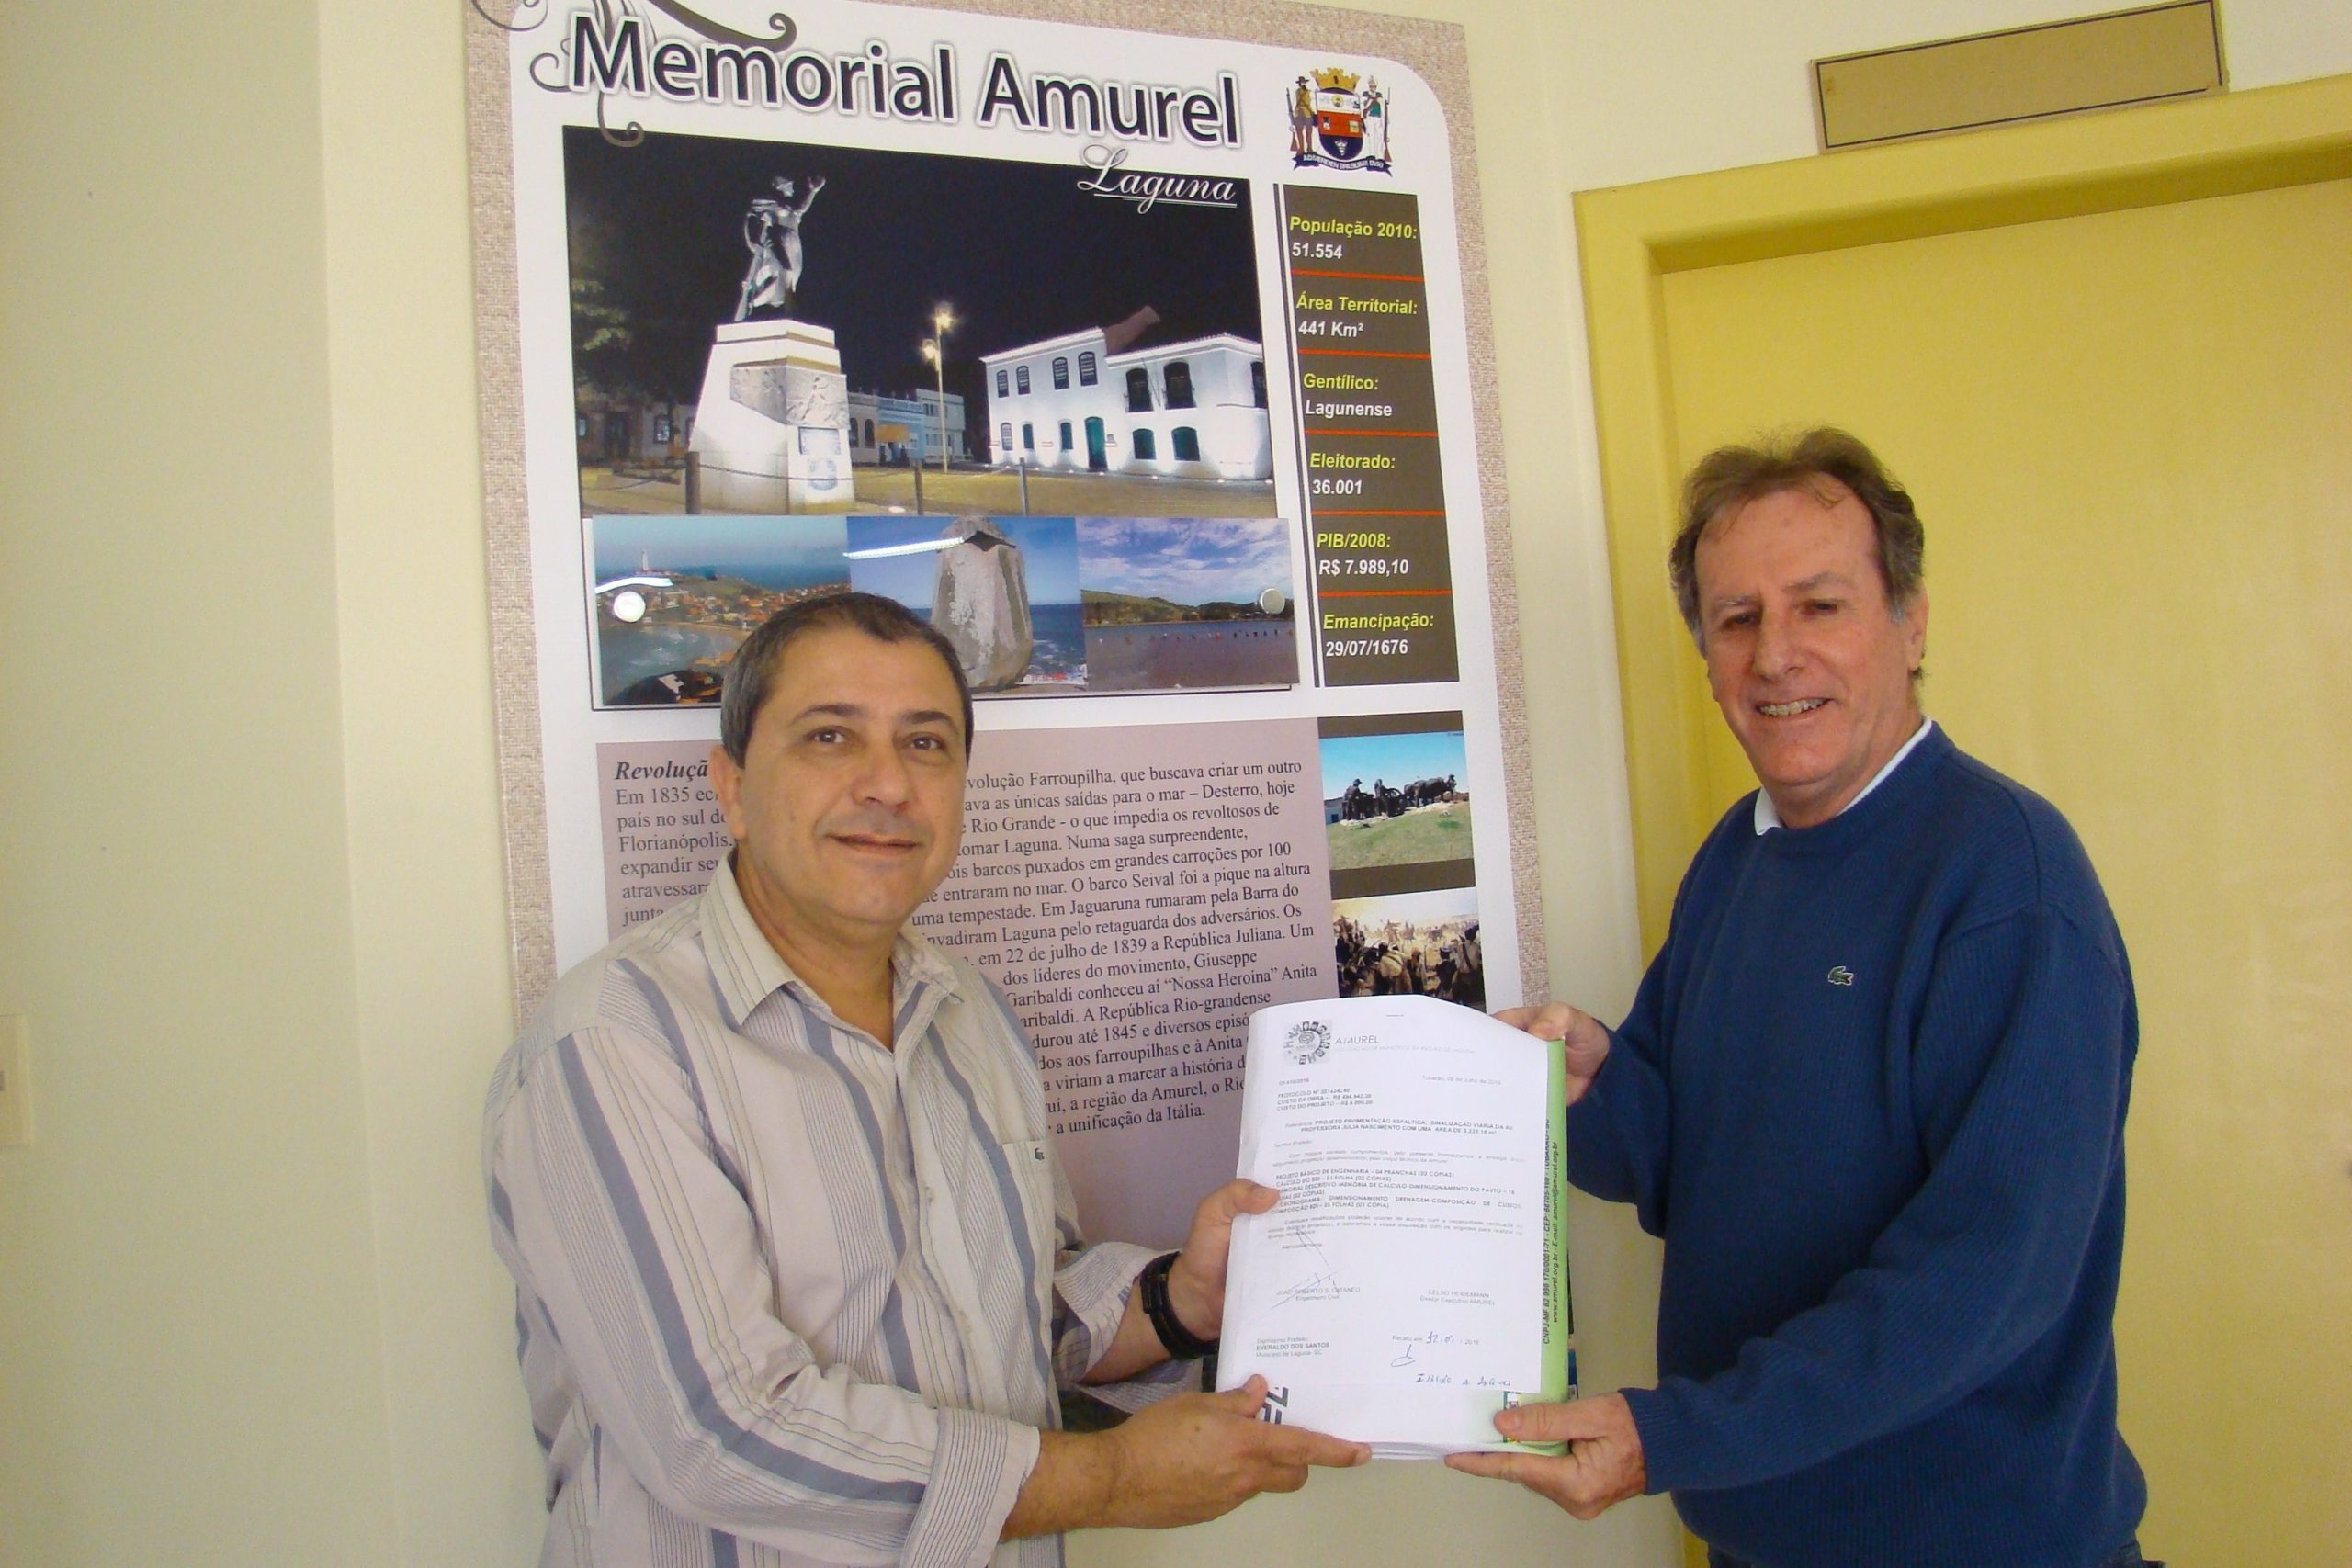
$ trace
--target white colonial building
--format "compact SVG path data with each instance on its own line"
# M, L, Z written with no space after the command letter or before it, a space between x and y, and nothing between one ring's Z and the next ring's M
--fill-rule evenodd
M1111 328L1092 328L980 357L987 375L987 436L997 463L1134 475L1261 480L1272 477L1271 440L1262 347L1258 343L1226 333L1145 349L1125 347L1157 316L1148 311Z
M848 395L853 463L863 465L936 462L941 440L940 393L923 389L910 399L876 392L852 390ZM967 435L964 398L950 392L946 397L945 442L951 457L969 459L973 451Z

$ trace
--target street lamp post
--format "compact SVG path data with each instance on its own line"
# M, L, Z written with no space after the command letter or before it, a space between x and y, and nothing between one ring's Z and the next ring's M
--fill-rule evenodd
M934 336L925 339L921 346L923 356L933 364L937 378L938 415L941 441L942 472L948 471L950 454L944 378L946 336L956 323L950 308L943 303L935 308L933 318Z

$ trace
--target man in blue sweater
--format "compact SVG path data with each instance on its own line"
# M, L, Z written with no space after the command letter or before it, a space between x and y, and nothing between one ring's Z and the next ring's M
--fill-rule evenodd
M1635 1204L1642 1225L1665 1240L1656 1387L1504 1413L1506 1437L1572 1443L1567 1457L1455 1456L1455 1468L1520 1482L1585 1518L1643 1491L1668 1491L1719 1568L2115 1568L2137 1564L2145 1483L2118 1429L2113 1321L2124 1219L2123 1128L2138 1031L2132 985L2120 936L2082 845L2055 807L1962 752L1923 715L1917 699L1928 618L1921 527L1910 499L1851 435L1818 429L1788 444L1716 451L1690 476L1670 576L1717 702L1763 786L1718 822L1684 876L1668 937L1617 1031L1563 1005L1501 1015L1569 1049L1569 1175L1587 1191Z

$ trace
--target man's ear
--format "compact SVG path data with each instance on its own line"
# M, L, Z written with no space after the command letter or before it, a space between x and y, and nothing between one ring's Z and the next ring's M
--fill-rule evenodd
M741 799L741 769L727 752L723 745L714 745L708 756L708 779L730 833L739 842L742 837L740 817Z
M1928 592L1922 587L1917 591L1904 615L1905 627L1907 669L1915 672L1923 665L1929 608Z

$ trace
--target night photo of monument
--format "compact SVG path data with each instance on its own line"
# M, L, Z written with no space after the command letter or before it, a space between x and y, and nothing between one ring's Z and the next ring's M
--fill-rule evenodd
M1139 204L1081 188L1090 173L1080 162L1040 164L655 133L624 147L586 127L563 136L577 434L583 513L844 512L912 506L914 468L928 468L924 512L1270 515L1261 323L1249 187L1234 183L1230 205ZM1171 418L1209 434L1104 454L1103 420L1077 419L1096 440L1091 471L1059 402L1102 385L1122 355L1190 357L1192 368ZM1004 357L1068 339L1090 344L1074 387L1038 366L1032 417L1030 369L1012 379Z

